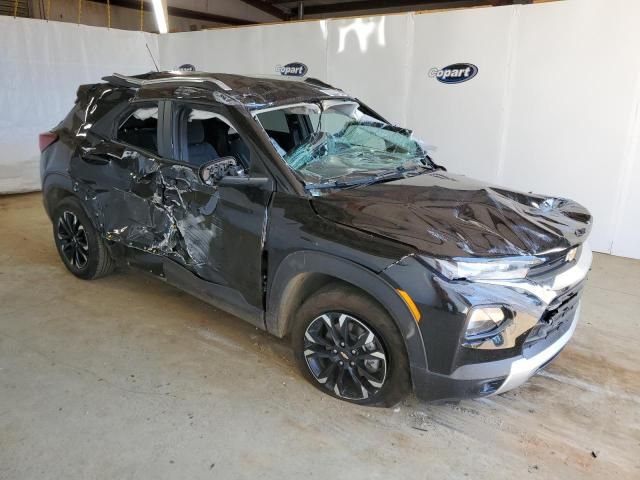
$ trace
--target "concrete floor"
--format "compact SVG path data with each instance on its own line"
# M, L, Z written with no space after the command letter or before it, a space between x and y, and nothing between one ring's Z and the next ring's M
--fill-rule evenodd
M640 262L597 254L584 299L583 317L572 342L552 365L522 388L499 397L447 405L428 405L411 398L395 409L358 408L320 394L301 378L294 366L287 344L152 278L133 272L122 272L94 282L84 282L67 273L57 255L39 193L0 198L0 479L176 478L277 479L299 477L367 479L476 478L640 478Z

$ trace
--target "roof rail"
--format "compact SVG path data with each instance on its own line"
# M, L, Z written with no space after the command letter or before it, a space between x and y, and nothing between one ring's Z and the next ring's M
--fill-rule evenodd
M205 83L213 84L226 91L231 91L232 89L228 85L221 81L212 77L197 77L181 76L161 78L151 79L145 79L114 73L113 75L104 77L102 79L113 85L120 86L137 88L149 85L153 85L167 83L182 82Z
M133 77L129 77L116 73L112 74L114 75L102 77L102 79L110 84L115 86L130 87L137 87L141 86L142 79L137 78Z
M312 85L319 86L325 88L330 88L336 90L341 90L331 85L316 78L312 77L306 77L304 80L305 83L308 83Z

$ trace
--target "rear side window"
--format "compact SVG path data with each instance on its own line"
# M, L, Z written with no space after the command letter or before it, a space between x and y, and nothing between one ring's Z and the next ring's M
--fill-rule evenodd
M158 155L158 109L157 105L149 105L137 109L127 115L121 120L117 135L118 140L129 145L151 152Z

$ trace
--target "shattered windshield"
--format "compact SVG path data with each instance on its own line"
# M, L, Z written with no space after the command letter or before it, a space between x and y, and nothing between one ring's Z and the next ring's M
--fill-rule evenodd
M361 111L359 103L342 100L329 100L312 104L300 104L257 112L256 117L268 135L271 142L289 167L299 175L308 187L332 187L347 186L373 182L393 177L422 172L433 168L426 151L419 141L413 139L409 130L387 124Z

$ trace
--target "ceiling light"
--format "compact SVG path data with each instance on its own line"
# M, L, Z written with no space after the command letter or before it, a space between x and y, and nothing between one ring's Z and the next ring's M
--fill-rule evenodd
M160 34L164 34L168 32L168 28L167 15L166 15L162 0L152 0L152 3L156 20L157 26Z

